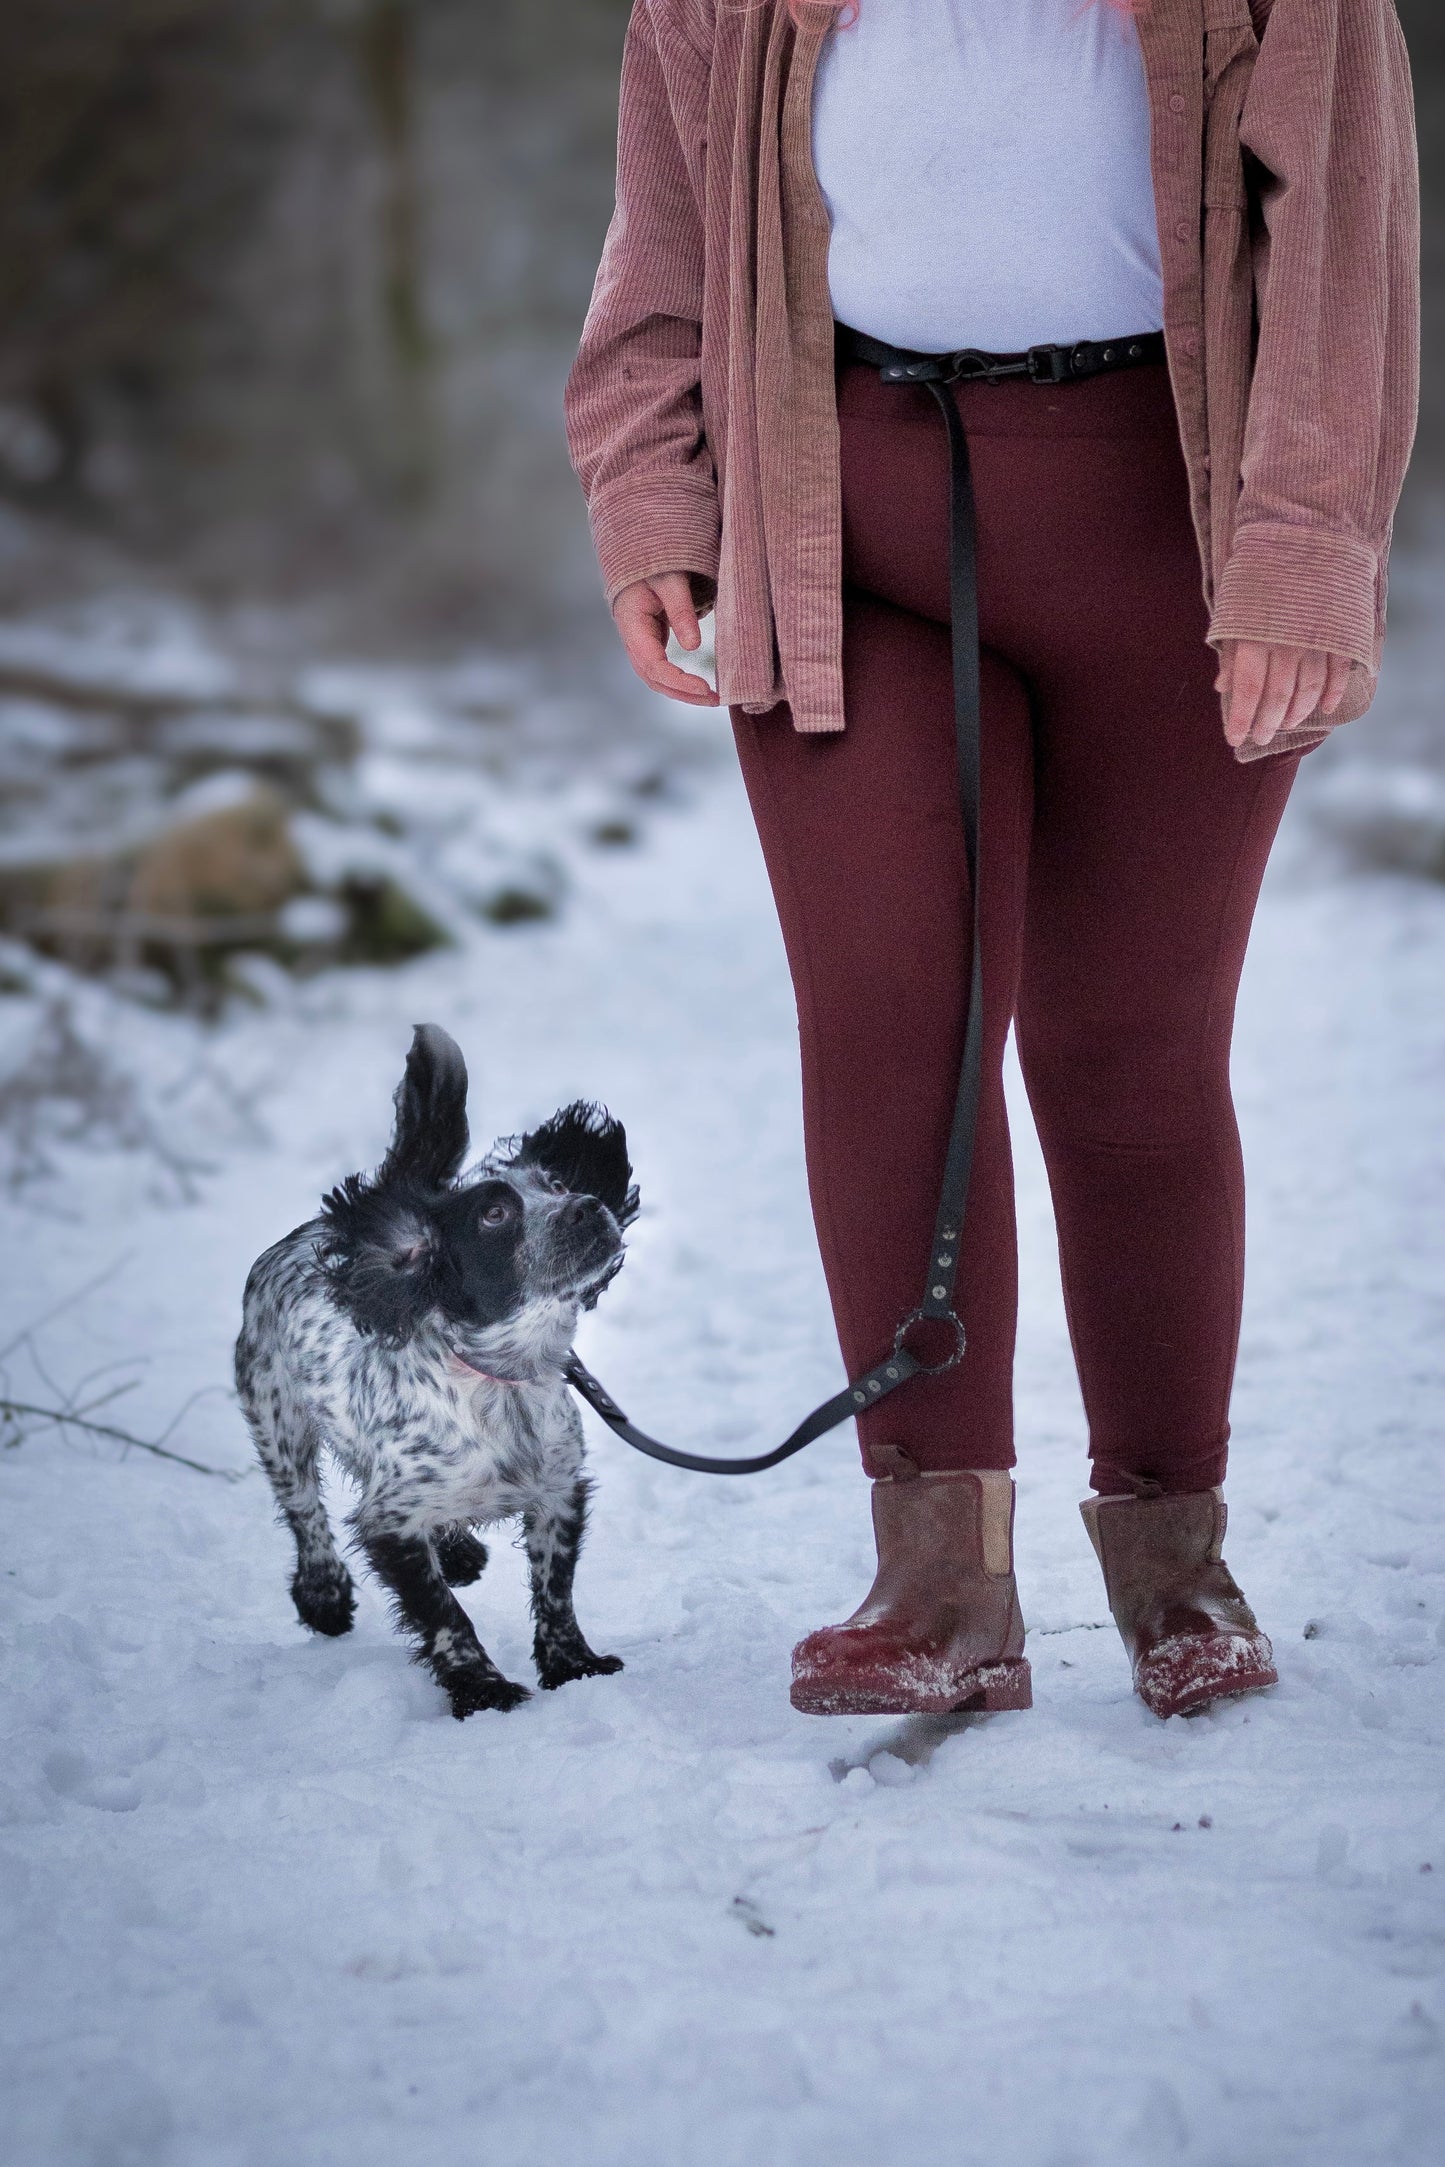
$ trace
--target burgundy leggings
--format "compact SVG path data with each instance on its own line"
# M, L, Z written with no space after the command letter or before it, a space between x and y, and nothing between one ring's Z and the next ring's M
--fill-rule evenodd
M1300 756L1237 763L1224 742L1173 399L1162 364L1052 389L1021 383L958 387L977 491L983 698L980 883L985 981L985 1080L957 1291L969 1347L956 1369L911 1381L858 1422L869 1474L889 1473L900 1448L925 1469L1010 1467L1017 1274L1012 1169L1001 1070L1011 1020L1051 1183L1069 1328L1088 1419L1095 1489L1193 1492L1223 1480L1242 1295L1245 1194L1227 1067L1236 991L1259 885ZM949 621L947 436L931 395L852 364L839 374L845 564L845 731L804 736L783 706L760 718L733 711L735 738L784 934L800 1015L808 1185L848 1373L877 1362L921 1294L962 1045L972 917L955 783Z

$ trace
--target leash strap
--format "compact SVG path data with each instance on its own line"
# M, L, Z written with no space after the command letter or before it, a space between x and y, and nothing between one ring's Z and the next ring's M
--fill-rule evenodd
M845 1419L923 1370L925 1366L899 1345L892 1354L811 1412L779 1446L763 1454L746 1458L717 1458L683 1452L662 1443L632 1424L605 1388L573 1351L565 1367L568 1381L615 1434L644 1455L673 1466L702 1473L746 1475L761 1472L783 1462Z
M970 349L939 356L899 349L838 326L839 354L877 369L884 383L922 386L932 394L945 422L950 455L950 598L957 785L972 906L972 947L969 997L963 1051L923 1299L898 1326L891 1353L809 1414L780 1445L758 1456L726 1459L682 1452L651 1437L634 1424L573 1351L564 1369L567 1380L606 1425L634 1449L668 1465L703 1473L744 1476L772 1468L918 1374L937 1374L956 1365L966 1351L966 1331L952 1306L982 1086L983 988L979 866L981 712L975 504L966 433L950 388L956 381L996 381L1016 377L1047 385L1165 359L1162 332L1106 342L1080 342L1070 347L1040 346L1019 354L997 355ZM938 1363L924 1364L902 1344L911 1327L923 1320L947 1322L955 1333L954 1351Z

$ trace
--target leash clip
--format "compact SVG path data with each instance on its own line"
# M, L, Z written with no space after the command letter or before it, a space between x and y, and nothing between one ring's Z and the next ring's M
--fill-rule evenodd
M1010 360L1001 360L979 349L962 349L946 357L946 372L943 380L949 383L964 382L994 383L1031 373L1028 356Z

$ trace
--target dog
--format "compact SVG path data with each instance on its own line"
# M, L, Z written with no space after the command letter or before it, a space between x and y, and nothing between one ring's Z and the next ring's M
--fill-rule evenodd
M352 1627L356 1596L320 1497L321 1449L333 1452L362 1493L352 1523L360 1548L460 1721L481 1710L509 1710L531 1696L494 1666L452 1590L478 1579L488 1554L471 1529L519 1515L530 1569L536 1670L543 1689L622 1669L620 1658L593 1653L574 1617L573 1582L589 1497L580 1414L563 1372L581 1311L592 1306L623 1263L624 1233L639 1209L624 1129L601 1108L579 1100L525 1135L500 1140L465 1178L460 1171L468 1149L467 1072L459 1047L436 1025L417 1026L400 1086L392 1144L374 1176L352 1175L324 1199L319 1214L262 1254L248 1275L236 1355L237 1396L298 1556L291 1592L300 1620L318 1634L342 1635Z

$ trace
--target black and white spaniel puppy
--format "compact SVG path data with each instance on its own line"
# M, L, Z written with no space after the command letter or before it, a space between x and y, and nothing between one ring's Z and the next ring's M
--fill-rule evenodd
M354 1619L354 1583L338 1552L320 1494L318 1458L329 1447L362 1493L352 1523L367 1561L392 1594L399 1626L414 1637L459 1720L481 1709L509 1709L530 1696L493 1665L451 1588L477 1580L487 1556L470 1529L520 1515L530 1567L536 1665L543 1688L622 1668L619 1658L594 1654L575 1620L572 1589L588 1496L580 1415L563 1372L581 1310L591 1306L622 1264L623 1232L639 1208L622 1126L597 1107L575 1102L526 1135L500 1141L475 1170L459 1178L468 1143L466 1067L457 1045L438 1026L418 1026L399 1089L393 1143L374 1177L352 1176L325 1198L320 1214L263 1254L249 1274L235 1364L239 1397L263 1466L298 1549L292 1595L302 1622L321 1634L345 1634Z

